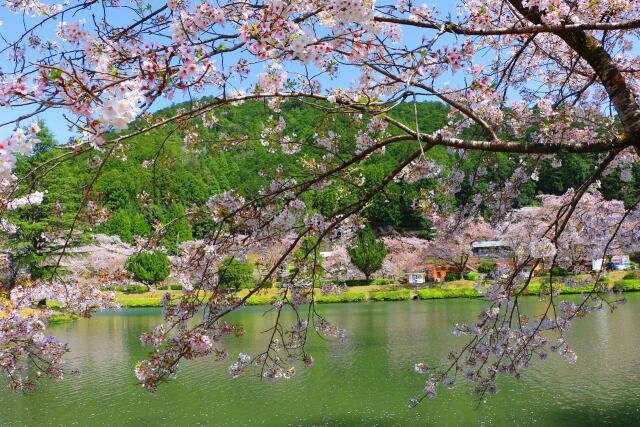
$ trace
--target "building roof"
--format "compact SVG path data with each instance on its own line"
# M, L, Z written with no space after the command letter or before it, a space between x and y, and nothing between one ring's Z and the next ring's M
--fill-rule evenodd
M495 241L487 241L473 242L472 244L472 248L485 248L504 247L510 247L510 245L506 242L501 240L497 240Z

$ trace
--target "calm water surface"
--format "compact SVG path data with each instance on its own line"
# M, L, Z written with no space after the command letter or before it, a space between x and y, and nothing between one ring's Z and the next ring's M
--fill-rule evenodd
M323 425L329 426L496 425L582 426L595 425L640 425L640 295L628 295L629 303L613 313L600 312L577 323L568 336L579 357L576 365L568 365L555 354L547 362L535 364L521 381L502 379L499 383L501 392L479 406L465 385L442 393L439 398L410 410L406 402L422 385L424 378L412 372L413 364L419 360L432 364L444 360L450 349L464 345L466 339L450 336L452 323L473 320L485 302L470 300L323 305L318 309L349 332L345 343L313 339L308 351L317 358L314 369L302 369L294 379L269 385L249 375L233 381L227 374L228 361L219 363L208 359L183 363L178 379L161 387L153 396L135 383L132 368L147 352L138 342L140 334L161 321L161 311L154 309L132 309L111 313L101 313L91 319L53 327L55 333L72 346L68 364L81 370L81 374L59 382L46 382L33 394L22 396L0 391L0 426L91 425L143 426L154 425L296 426ZM258 333L269 325L271 317L263 307L252 307L235 314L234 320L246 327L247 336L226 341L229 354L257 352L263 348L266 337ZM524 303L533 311L539 308L533 298Z

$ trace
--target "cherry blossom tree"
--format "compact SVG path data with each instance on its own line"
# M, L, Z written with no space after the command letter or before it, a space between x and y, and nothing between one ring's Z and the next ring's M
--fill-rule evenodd
M555 262L559 267L572 268L578 272L586 270L586 265L590 266L592 260L603 258L607 254L634 253L640 251L640 243L638 239L639 225L637 218L623 219L627 211L622 202L615 200L605 200L595 188L583 196L575 208L575 212L566 224L562 238L555 247ZM511 212L500 227L501 234L520 252L529 251L544 238L547 227L560 215L574 195L572 190L561 196L540 196L541 206L520 208ZM614 236L606 231L619 226ZM532 247L525 249L527 245Z
M423 272L430 250L430 242L424 239L413 237L392 237L386 236L384 240L387 251L387 256L383 265L384 270L386 265L390 275L397 277L401 277L410 272Z
M183 137L186 150L206 145L243 147L246 135L221 135L217 141L201 141L198 126L215 126L217 114L236 103L264 99L274 117L264 128L259 141L271 151L292 155L309 143L323 154L304 162L304 174L280 169L258 196L246 199L233 190L212 196L203 209L186 212L188 217L204 210L213 224L207 239L194 243L176 262L185 292L181 297L164 296L164 324L143 335L142 342L152 348L148 359L139 363L135 373L142 385L151 390L176 375L180 361L209 355L225 360L224 337L241 331L224 317L261 289L306 239L347 243L360 227L359 213L392 181L436 180L437 185L414 202L438 231L482 217L497 225L513 208L523 184L538 178L541 162L561 153L598 156L598 165L583 184L559 200L546 226L526 235L515 266L484 293L489 305L475 324L454 326L455 335L469 335L469 344L454 352L444 367L430 372L423 391L411 403L435 396L440 386L451 387L462 376L475 384L480 395L497 391L495 381L500 374L520 377L533 360L555 350L571 362L577 358L563 335L573 320L620 299L597 287L581 304L559 302L552 292L546 312L527 323L516 307L532 276L523 273L525 265L555 265L574 232L598 236L595 251L606 255L622 231L637 235L638 201L615 206L616 216L605 219L599 211L583 218L587 227L572 226L574 218L602 175L614 169L624 184L640 152L640 108L637 98L640 73L634 44L640 35L638 2L627 0L580 1L558 0L458 0L451 11L440 11L408 1L284 0L199 1L173 0L167 3L87 0L58 3L35 0L5 0L2 10L2 73L0 79L0 106L10 107L0 126L7 137L0 143L0 168L2 212L40 189L37 184L63 161L89 155L94 177L82 187L82 201L68 238L101 208L91 189L107 162L127 161L127 145L137 136L161 129ZM0 365L16 390L31 387L39 376L26 377L24 366L34 362L39 372L59 378L66 346L45 335L46 313L25 314L23 307L45 297L88 315L92 309L110 306L110 298L98 288L67 283L60 276L43 283L28 277L8 292L0 319ZM234 377L251 368L258 369L265 380L276 380L294 375L297 361L309 367L314 361L305 348L309 328L330 337L341 337L345 332L315 312L313 287L320 278L318 263L312 259L299 264L274 307L279 313L289 307L298 319L291 325L282 325L278 315L266 351L255 355L240 354L228 369ZM253 290L241 298L218 286L217 266L228 255L244 256L249 248L284 239L293 236ZM359 130L350 153L341 148L341 136L320 124L315 138L303 141L289 131L279 107L291 99L300 100L328 116L347 116ZM72 137L59 156L17 177L13 172L19 155L29 155L37 141L37 117L51 113L67 123ZM391 114L398 104L430 99L449 106L449 123L433 134L420 129L418 117L403 121ZM362 161L381 155L387 147L402 145L412 149L381 181L365 186L357 168ZM336 180L347 184L355 195L323 215L310 211L300 196L310 191L321 191ZM499 153L517 159L518 166L511 176L497 180L467 203L455 202L461 188L496 170ZM440 164L428 155L436 147L444 147L459 162L478 152L482 158L473 172L465 174L459 164ZM171 116L150 114L173 99L187 103ZM317 248L306 248L306 256L313 258Z
M440 230L438 235L430 244L428 252L431 258L435 258L439 263L452 268L461 274L464 272L472 253L472 244L478 241L495 239L496 235L495 230L481 218L467 218L458 224L454 221L449 221L449 228L444 228Z

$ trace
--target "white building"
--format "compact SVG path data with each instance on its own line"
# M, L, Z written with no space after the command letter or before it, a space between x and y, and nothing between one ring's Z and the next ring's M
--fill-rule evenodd
M412 272L406 274L407 278L407 283L410 284L422 284L426 283L426 273L422 272Z

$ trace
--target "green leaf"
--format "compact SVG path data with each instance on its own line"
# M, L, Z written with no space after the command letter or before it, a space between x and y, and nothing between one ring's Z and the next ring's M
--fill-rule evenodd
M49 74L49 78L52 80L54 80L62 77L62 71L57 69L52 69Z

